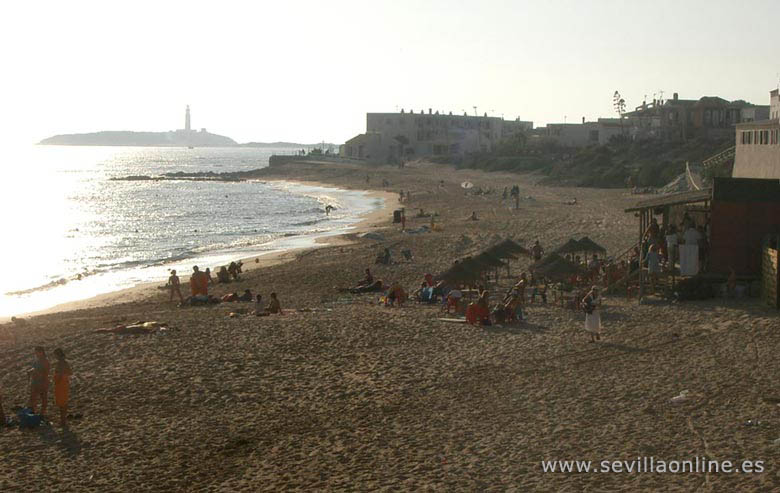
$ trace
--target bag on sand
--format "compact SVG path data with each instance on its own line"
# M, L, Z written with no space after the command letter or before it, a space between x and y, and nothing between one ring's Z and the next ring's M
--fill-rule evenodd
M35 428L39 426L42 420L41 415L37 414L34 414L30 408L22 408L18 413L19 422L19 426L21 429L30 428Z

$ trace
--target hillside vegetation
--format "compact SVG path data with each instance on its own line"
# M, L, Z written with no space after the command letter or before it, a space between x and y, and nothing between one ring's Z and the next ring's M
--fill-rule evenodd
M449 162L460 168L524 173L535 172L544 176L541 183L585 187L618 188L630 184L641 187L661 187L685 171L685 161L696 164L735 144L733 139L718 140L693 139L686 142L672 143L653 140L633 141L616 139L605 145L596 145L579 149L561 147L552 141L541 139L528 139L524 136L517 136L498 145L494 152L470 155L454 161L449 158L435 159L439 162ZM717 172L729 174L731 162Z

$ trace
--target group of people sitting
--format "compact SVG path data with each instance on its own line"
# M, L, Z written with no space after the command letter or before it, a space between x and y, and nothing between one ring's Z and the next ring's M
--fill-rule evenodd
M262 298L261 294L253 295L250 289L245 289L244 293L240 295L236 292L228 293L219 298L209 294L209 285L213 283L209 269L202 271L195 265L190 280L191 297L184 299L181 292L181 283L176 270L172 270L166 286L170 292L170 301L174 301L174 295L178 295L181 304L195 306L200 305L215 304L223 302L250 302L255 301L256 306L255 314L259 316L283 313L276 292L270 294L271 300L266 307L262 308ZM232 262L227 268L223 266L220 272L224 269L226 273L230 272L233 279L238 279L238 275L241 271L241 262Z
M522 273L517 281L491 309L489 292L482 286L477 286L478 300L465 306L464 301L464 292L461 286L448 284L445 280L435 281L430 273L425 274L421 284L412 292L410 298L399 282L394 282L385 287L380 280L375 280L369 269L365 270L366 275L351 292L355 293L376 292L384 292L384 296L380 299L386 306L402 306L407 299L430 304L441 303L441 312L464 314L468 322L489 325L493 323L508 323L525 320L523 308L526 302L526 291L530 289L530 302L535 302L537 296L547 303L547 289L543 279L538 282Z
M50 383L49 379L51 368L51 364L46 354L44 347L37 345L34 349L34 359L27 373L29 382L30 394L27 409L20 410L20 425L24 425L21 419L34 416L38 424L45 418L47 408ZM72 369L62 349L58 348L53 351L56 359L51 382L54 390L55 404L60 412L60 424L63 428L67 428L68 414L68 405L70 389L70 379L72 375ZM8 424L2 404L2 392L0 392L0 430ZM36 408L40 410L39 414L35 413Z
M265 316L273 314L282 314L281 306L276 292L269 293L271 300L267 305L263 306L263 298L261 294L253 295L250 289L245 289L244 293L240 295L236 292L226 294L222 296L221 301L224 302L255 302L255 309L253 313L257 316Z

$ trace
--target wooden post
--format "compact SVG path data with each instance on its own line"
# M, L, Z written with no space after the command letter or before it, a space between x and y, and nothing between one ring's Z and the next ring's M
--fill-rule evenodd
M639 250L639 274L638 279L639 283L638 288L638 293L637 297L640 304L644 293L643 284L643 269L642 271L643 259L644 253L643 252L642 243L645 227L646 210L642 209L640 212L639 231L639 240L638 244Z
M670 208L669 206L665 206L663 210L663 214L662 225L664 231L668 233L669 221L669 216Z

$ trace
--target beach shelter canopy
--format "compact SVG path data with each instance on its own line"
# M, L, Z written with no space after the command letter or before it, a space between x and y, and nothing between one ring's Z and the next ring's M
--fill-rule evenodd
M579 241L573 239L569 239L568 241L556 249L553 253L562 254L566 254L575 253L583 251L583 250Z
M477 271L461 262L459 262L446 271L437 276L437 279L452 282L467 282L476 281L481 278L481 271Z
M493 270L495 267L492 263L485 259L479 259L475 257L468 257L461 260L460 264L469 270L476 272L480 274L484 272Z
M529 269L537 276L543 276L555 280L559 280L566 279L574 275L580 274L584 272L584 268L576 264L565 259L557 254L553 253L548 255L538 262L532 265Z
M514 253L508 250L504 250L497 245L487 249L484 253L487 253L497 258L501 259L516 260L518 257Z
M582 252L595 252L606 253L606 249L589 238L589 237L585 236L578 241Z
M507 239L491 247L491 249L499 249L506 252L515 254L530 255L531 252L522 246L510 239Z
M487 252L484 252L474 257L474 260L485 264L494 268L503 267L507 265L498 257Z

